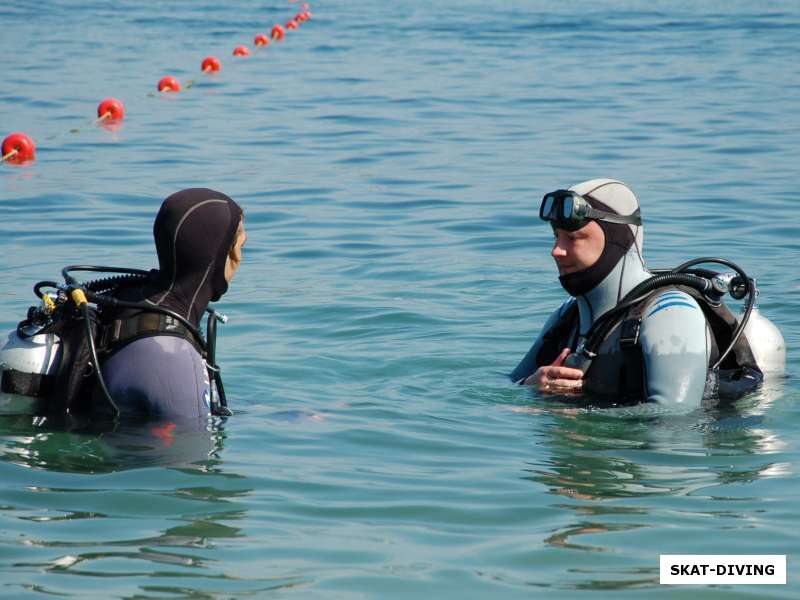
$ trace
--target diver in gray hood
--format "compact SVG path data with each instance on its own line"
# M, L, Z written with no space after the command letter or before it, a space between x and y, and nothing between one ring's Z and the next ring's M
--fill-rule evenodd
M596 179L544 195L539 217L551 224L555 238L551 254L558 268L561 285L572 296L550 317L532 348L510 375L512 381L536 387L543 392L569 395L584 394L616 404L630 404L645 401L691 408L699 406L703 398L726 393L737 396L755 388L763 379L743 332L746 320L739 323L719 299L733 281L740 298L750 292L749 316L756 294L751 280L732 263L718 259L712 261L736 267L740 275L726 278L714 272L687 268L710 259L698 259L660 276L646 269L642 255L643 231L638 199L624 183L609 179Z

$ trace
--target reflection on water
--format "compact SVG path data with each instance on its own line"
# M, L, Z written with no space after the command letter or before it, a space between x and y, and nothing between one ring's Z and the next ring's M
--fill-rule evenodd
M0 414L0 466L7 488L2 500L5 530L18 525L17 560L10 565L19 572L31 572L28 581L36 580L36 573L49 575L48 585L24 584L25 590L46 593L63 593L65 587L51 579L58 574L87 577L149 576L151 585L134 588L144 592L190 595L213 589L215 581L231 583L232 578L215 567L214 551L228 540L248 537L238 524L247 520L247 510L238 503L254 493L244 477L224 468L221 457L226 437L224 420L213 420L199 428L197 423L168 422L122 423L99 425L69 419L59 422L21 414ZM244 595L305 584L303 578L295 574L266 577L262 575L238 578L237 587ZM161 532L142 536L140 528L151 529L156 522L165 524ZM199 578L203 583L189 584L185 577ZM187 582L174 585L177 576ZM29 477L31 468L41 475Z
M777 459L787 445L763 423L764 410L783 393L783 382L773 382L756 393L729 406L699 411L689 415L671 415L648 406L619 409L577 409L553 402L522 410L537 415L537 436L546 452L536 462L528 462L524 478L542 485L559 500L550 505L572 516L550 531L543 542L551 548L608 555L625 554L629 546L647 546L640 540L657 539L682 520L704 519L710 537L715 529L754 527L760 510L749 503L743 508L742 488L762 479L791 476L791 464ZM646 574L641 568L612 571L607 567L586 572L589 579L579 575L571 584L577 589L620 589L658 583L657 565ZM736 491L726 492L732 484L740 484ZM547 419L547 426L539 427L539 420Z
M2 459L20 465L62 472L89 473L110 472L154 466L208 468L219 459L225 437L224 421L197 422L173 420L165 422L123 422L98 424L69 417L59 420L28 415L7 415L0 415L0 435L5 439L2 448Z

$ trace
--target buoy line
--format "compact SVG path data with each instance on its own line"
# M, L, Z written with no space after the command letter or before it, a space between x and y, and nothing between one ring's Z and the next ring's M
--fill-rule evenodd
M13 132L4 138L0 147L0 163L20 165L36 160L36 145L32 138L23 132ZM269 36L263 33L257 34L254 39L255 48L266 48L271 42L280 42L285 39L288 31L298 30L300 25L311 19L310 4L305 2L300 5L301 10L284 25L276 24L271 28ZM97 108L97 117L92 123L96 125L108 125L118 123L125 119L125 110L123 102L117 98L109 97L102 100ZM159 93L179 93L182 88L180 81L174 76L166 75L159 80L156 87ZM214 56L207 56L201 63L201 73L206 74L221 71L222 62ZM250 48L244 44L234 48L232 53L235 58L245 58L251 55ZM194 79L184 83L183 89L188 89L194 85ZM293 3L298 0L288 0Z

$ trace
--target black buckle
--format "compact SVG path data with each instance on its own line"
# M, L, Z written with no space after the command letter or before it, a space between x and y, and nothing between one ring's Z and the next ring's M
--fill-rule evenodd
M637 318L630 318L623 321L620 326L619 343L621 347L628 347L637 345L639 337L641 324L641 317Z

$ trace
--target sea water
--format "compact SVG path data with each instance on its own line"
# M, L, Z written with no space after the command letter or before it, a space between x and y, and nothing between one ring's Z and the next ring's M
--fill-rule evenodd
M30 286L75 263L155 268L151 223L164 196L188 186L219 188L242 204L249 236L241 269L217 308L231 317L220 330L218 351L233 417L200 434L126 427L100 433L34 423L16 398L0 397L0 596L160 597L489 598L648 595L695 597L697 589L659 587L659 554L787 554L788 586L703 588L703 597L797 597L798 587L798 355L800 102L800 6L795 2L696 2L314 1L311 20L248 58L233 60L232 49L297 13L300 3L241 1L90 2L52 0L1 5L0 135L23 130L37 142L37 161L25 166L0 165L0 329L12 330L34 299ZM511 384L505 376L528 349L546 316L564 299L549 252L552 233L536 216L543 193L599 176L627 182L640 197L645 225L645 257L651 267L668 267L702 254L732 259L758 280L760 311L782 329L788 348L787 374L729 408L682 414L636 409L584 410ZM113 128L94 125L96 105L107 95L123 100L128 116ZM179 94L157 94L155 85L164 74L195 82ZM211 53L224 63L218 74L200 74L200 61Z

